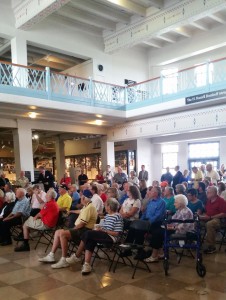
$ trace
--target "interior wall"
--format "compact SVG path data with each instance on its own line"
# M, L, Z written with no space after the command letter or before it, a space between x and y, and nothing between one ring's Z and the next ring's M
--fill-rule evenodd
M62 72L63 73L70 75L75 76L86 78L93 77L93 63L91 59L80 64L70 68Z
M95 144L100 146L100 139L87 139L85 140L69 141L65 141L65 156L75 155L79 155L95 153L100 153L102 149L92 149L95 148ZM115 145L115 151L131 150L135 150L137 149L136 142L135 140L133 140L129 141L123 142L119 144L120 146Z

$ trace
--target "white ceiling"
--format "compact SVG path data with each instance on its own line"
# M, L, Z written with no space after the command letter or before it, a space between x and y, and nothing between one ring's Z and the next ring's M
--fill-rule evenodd
M61 22L65 22L73 27L74 26L78 27L91 33L106 36L115 33L122 28L126 28L135 23L141 21L150 16L160 12L172 6L180 3L180 0L123 0L119 1L109 0L72 0L47 18L56 19ZM154 37L139 42L139 44L150 49L157 48L161 48L173 43L177 43L183 39L187 39L203 31L207 31L226 23L226 6L216 12L210 11L204 16L200 16L193 22L186 23L186 21L175 29L169 30L164 34L156 32Z

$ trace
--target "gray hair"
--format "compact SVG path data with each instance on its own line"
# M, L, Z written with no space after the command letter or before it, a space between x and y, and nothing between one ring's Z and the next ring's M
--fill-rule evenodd
M176 190L177 189L179 194L180 194L183 193L181 194L185 193L186 189L186 187L182 184L177 184L176 186Z
M117 212L119 208L119 202L114 198L110 198L106 201L106 205L109 206L112 212Z
M107 189L107 193L110 192L113 194L113 198L117 199L115 200L119 199L119 192L117 188L115 187L111 187Z
M14 202L16 199L15 194L12 192L7 192L5 195L5 199L6 197L9 201L10 199L10 202Z
M57 198L57 194L55 190L51 189L49 189L47 193L48 193L49 197L52 199L56 199Z
M174 195L174 189L171 187L164 187L166 188L164 189L169 191L171 195Z
M188 204L188 200L186 196L182 194L177 194L179 195L174 196L176 202L176 199L182 206L186 207Z

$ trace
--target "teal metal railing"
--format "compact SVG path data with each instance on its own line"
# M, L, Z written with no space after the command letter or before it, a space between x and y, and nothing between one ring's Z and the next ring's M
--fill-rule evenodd
M109 108L125 110L166 102L207 92L216 91L225 88L226 78L226 58L210 62L176 72L171 73L166 76L162 76L129 86L123 86L115 85L88 79L50 71L50 68L41 69L12 64L4 62L0 62L0 92L37 97L52 100Z

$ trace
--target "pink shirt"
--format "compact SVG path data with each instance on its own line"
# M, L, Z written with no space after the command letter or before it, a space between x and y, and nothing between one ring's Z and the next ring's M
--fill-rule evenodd
M35 194L33 194L32 197L31 201L31 205L32 209L40 209L40 205L41 205L38 200ZM39 195L40 198L45 202L46 202L46 193L43 191L41 191Z

